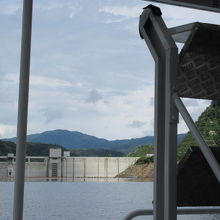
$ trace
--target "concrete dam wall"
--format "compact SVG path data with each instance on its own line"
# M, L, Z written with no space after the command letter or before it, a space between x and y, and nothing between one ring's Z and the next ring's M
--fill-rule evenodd
M40 177L38 178L46 177L66 177L77 178L81 177L84 178L88 178L92 177L99 178L115 177L115 176L123 171L131 165L132 165L137 161L138 157L72 157L68 156L56 157L58 155L53 155L48 157L26 157L25 172L25 177ZM0 157L0 178L9 177L14 177L15 173L16 158L12 156L13 157L9 157Z

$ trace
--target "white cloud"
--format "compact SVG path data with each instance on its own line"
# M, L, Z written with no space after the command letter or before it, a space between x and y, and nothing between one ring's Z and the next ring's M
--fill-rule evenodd
M68 87L72 85L73 84L65 80L43 76L32 75L30 78L30 85L37 86L43 86L51 88L57 88L64 87Z
M14 135L16 132L16 126L14 125L0 124L0 138L5 138L14 136Z
M80 88L81 88L85 85L84 84L83 82L77 82L76 84L75 82L75 87Z
M154 88L154 62L144 41L140 39L138 31L138 18L147 2L136 0L131 1L123 0L112 0L108 1L92 0L62 0L40 0L34 2L32 50L30 83L29 120L28 131L32 133L59 128L79 131L108 139L139 137L153 134L154 112L153 106ZM1 108L0 123L5 126L1 128L3 136L15 136L16 132L15 127L16 123L19 68L21 19L20 15L22 4L22 0L0 0L1 30L0 39L1 43L0 58L0 90L1 94L0 99ZM219 14L168 6L160 4L167 26L174 26L198 20L206 22L219 22ZM187 105L195 120L208 103L188 101ZM179 128L181 132L187 130L181 119ZM8 15L18 16L16 18Z
M190 115L194 121L197 121L200 115L206 108L210 103L210 101L209 100L193 99L184 99L186 98L182 99L182 100L187 109L187 110L190 114ZM189 130L185 122L181 116L180 114L180 118L178 128L178 133L184 133L188 131Z
M102 99L102 95L100 94L101 93L96 90L97 89L92 89L94 90L90 91L88 96L86 100L86 102L91 103L95 103Z
M38 75L34 75L30 74L30 86L42 86L50 88L54 88L67 87L71 86L73 84L68 81L52 77L42 76ZM7 74L4 79L14 83L17 84L19 83L19 75L18 73L16 74ZM75 86L79 86L78 84Z
M57 108L55 105L53 108L51 107L41 109L42 112L45 117L46 121L46 123L49 123L55 120L61 119L63 116L61 109Z
M139 128L145 125L146 123L146 122L135 120L136 121L132 121L129 125L130 127L135 128Z
M99 9L99 12L102 12L114 15L115 16L120 16L124 17L128 19L129 18L134 18L138 16L142 12L142 8L140 6L136 6L130 7L123 5L119 5L121 6L115 5L116 6L112 5L114 6L104 6L104 7ZM123 21L122 19L121 21Z
M107 97L103 101L99 102L93 107L94 113L93 118L97 121L96 125L96 129L98 130L102 137L110 138L113 139L117 138L117 139L133 137L140 137L144 135L148 135L152 134L153 128L152 124L153 116L153 106L149 104L149 95L153 95L154 90L152 86L149 86L138 89L140 90L131 91L124 95L118 95ZM137 128L131 126L127 126L133 121L140 121L146 124ZM89 122L89 130L92 131L92 127ZM88 108L92 108L89 105Z
M124 18L110 18L112 19L108 19L103 22L106 24L119 23L124 21L126 19Z
M9 16L17 14L17 13L20 9L21 11L22 5L21 1L15 0L1 0L0 3L0 13L1 15L5 15Z
M51 0L43 1L45 0L40 0L35 2L34 3L34 9L38 9L44 11L50 11L57 10L66 9L70 10L72 15L73 15L77 12L78 12L81 7L80 8L80 3L77 1L65 0L61 1L57 0Z

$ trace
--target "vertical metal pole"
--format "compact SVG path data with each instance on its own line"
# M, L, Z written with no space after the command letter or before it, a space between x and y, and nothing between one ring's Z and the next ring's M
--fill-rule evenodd
M155 92L154 115L154 133L155 141L154 146L155 144L154 153L154 182L153 197L154 217L153 215L154 220L164 220L164 160L165 138L165 78L165 73L164 75L165 63L164 54L162 50L159 50L162 46L157 34L153 23L150 19L154 16L158 18L153 20L156 21L160 16L154 14L150 9L146 8L143 12L140 18L140 32L142 37L147 44L152 54L155 61ZM162 51L163 55L160 52ZM153 42L157 42L156 44Z
M164 183L164 193L165 191L164 200L164 220L175 220L177 217L177 187L177 134L178 112L172 97L174 84L176 78L178 59L178 49L174 43L170 44L170 48L167 52L166 59L166 83L165 81L166 88L165 97L166 95L165 102L165 152L164 170L165 174Z
M20 71L19 94L18 108L17 131L16 156L16 169L15 173L14 196L14 203L13 216L13 220L23 220L23 213L24 183L25 165L26 143L27 124L28 108L28 100L29 82L30 62L31 40L32 16L33 0L23 0L23 7L22 30L21 52Z
M165 126L164 128L165 120L165 114L164 116L165 110L165 102L164 104L165 98L165 84L164 86L165 77L163 73L164 71L164 64L162 59L161 58L160 62L156 60L155 73L155 102L154 106L155 110L154 117L155 115L154 124L155 122L154 127L155 147L154 151L155 155L154 160L155 165L154 170L154 220L162 220L164 217L164 168L165 136Z

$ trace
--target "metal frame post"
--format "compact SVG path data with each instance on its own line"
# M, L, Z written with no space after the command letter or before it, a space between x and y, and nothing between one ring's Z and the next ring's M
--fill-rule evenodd
M154 193L154 220L176 220L176 175L177 163L176 158L177 136L178 113L172 98L173 90L173 85L175 81L175 77L177 72L178 56L178 49L167 28L161 17L161 13L160 9L151 5L145 8L145 9L140 17L140 24L139 28L141 37L145 40L151 52L156 64L155 71L155 147Z
M165 118L164 120L165 102L164 104L165 96L164 98L165 90L164 81L165 81L163 72L164 68L164 60L159 58L158 51L161 46L160 44L152 45L151 40L148 36L148 34L150 35L150 32L147 34L145 30L145 26L148 22L148 29L153 31L152 28L152 23L149 18L151 12L150 9L145 9L140 17L140 34L147 44L150 50L155 61L155 98L154 103L155 101L154 108L154 135L155 139L154 158L154 177L153 198L154 216L154 220L162 220L164 215L164 147L165 139L164 128ZM150 36L152 38L155 36ZM151 33L152 35L155 33Z
M178 42L185 42L189 36L195 23L172 28L168 30L163 22L160 9L150 4L141 15L139 28L140 34L147 44L152 54L156 64L155 83L155 137L156 141L155 152L154 199L154 210L136 210L127 215L123 220L130 220L137 216L146 215L154 215L154 220L176 220L176 214L211 214L220 213L220 207L194 207L190 208L186 207L176 207L176 175L177 177L176 168L177 164L176 158L178 111L179 111L192 133L203 154L219 182L220 182L220 166L209 147L208 147L181 100L175 93L174 84L175 86L176 76L178 69L178 51L174 41L171 36ZM182 3L178 3L172 0L152 0L156 2L163 2L169 4L178 4L182 6L189 6L207 10L219 11L219 7L217 10L216 0L211 3Z
M16 157L15 183L14 186L14 199L13 216L13 220L23 220L23 211L24 189L25 162L26 148L27 121L28 113L28 104L29 82L30 63L31 43L31 38L32 20L33 0L24 0L23 3L22 31L21 50L20 73L19 92L18 110L17 129Z
M164 188L165 194L164 203L165 203L164 210L165 208L164 214L165 220L173 220L177 218L177 208L176 210L177 202L177 130L178 118L179 114L176 107L172 97L173 93L174 84L176 79L178 59L178 50L175 43L174 42L170 45L170 49L166 51L166 88L165 95L166 93L165 100L165 156L164 154L165 159L164 163L165 175L164 181L165 183Z

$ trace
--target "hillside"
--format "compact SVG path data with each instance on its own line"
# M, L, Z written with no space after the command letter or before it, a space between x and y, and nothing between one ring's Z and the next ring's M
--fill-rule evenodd
M201 133L206 142L209 146L220 146L220 104L219 102L215 102L213 101L205 110L200 116L197 121L196 125ZM192 136L191 132L188 132L179 144L177 152L177 159L180 160L184 155L189 147L190 146L197 146L196 142ZM142 157L146 155L148 153L153 153L153 146L145 145L147 146L142 146L137 148L133 151L128 154L128 156L135 156Z
M117 151L124 153L128 153L135 149L135 148L139 146L153 144L154 140L154 136L148 136L140 138L127 139L119 140L114 140L110 141L102 138L97 138L97 137L81 133L76 131L60 130L54 130L52 131L46 131L42 133L29 135L28 136L27 138L28 142L33 142L51 144L57 144L69 149L84 149L101 148L110 150ZM16 142L16 138L11 138L10 139L6 139L4 140ZM184 135L184 134L180 134L178 137L181 141Z
M114 151L106 149L98 148L94 148L92 149L71 149L71 156L78 157L78 156L85 157L83 156L88 157L121 157L125 156L125 154L121 152Z
M75 148L85 149L99 147L106 146L108 145L108 141L104 139L98 138L75 131L62 130L58 129L59 130L47 131L37 134L32 134L27 136L27 141L30 142L34 142L52 144L57 144L70 149ZM7 140L15 142L17 138L11 138L9 139L5 139Z
M0 156L4 156L8 154L6 153L15 153L15 143L13 142L0 141Z
M48 156L49 154L49 149L52 148L62 148L62 150L67 150L61 146L57 145L46 144L38 143L27 143L27 155L30 156ZM15 143L6 141L0 141L0 156L6 156L8 152L9 153L16 153L16 147Z
M200 116L197 121L196 124L206 142L209 146L220 146L220 103L215 101L216 102L213 101ZM192 136L191 132L188 132L185 137L180 144L178 148L178 159L181 159L186 152L190 145L191 146L197 146L197 145Z
M144 145L146 146L142 146L138 147L133 151L128 154L127 155L127 156L132 157L143 157L147 154L153 154L154 152L154 146L152 145Z
M146 154L152 154L154 151L154 146L152 145L144 145L146 146L142 146L138 147L131 152L126 155L126 156L131 157L140 157L135 164L134 164L130 166L125 170L116 176L118 178L126 178L131 177L140 178L145 181L152 181L153 179L153 166L154 168L153 161L153 157L146 157Z
M131 177L144 178L145 181L152 181L153 179L153 170L154 166L153 163L149 163L144 164L136 164L132 165L125 170L123 172L116 176L118 178L126 178Z
M80 157L78 156L95 157L119 157L124 156L124 154L120 152L110 150L102 149L94 148L96 149L81 150L83 149L71 149L71 156ZM28 142L27 145L27 156L48 156L49 154L49 149L52 148L62 148L62 151L66 151L69 150L59 145L48 144L38 143L34 143ZM14 142L0 141L0 156L5 156L9 153L14 153L15 155L16 150L16 146Z

